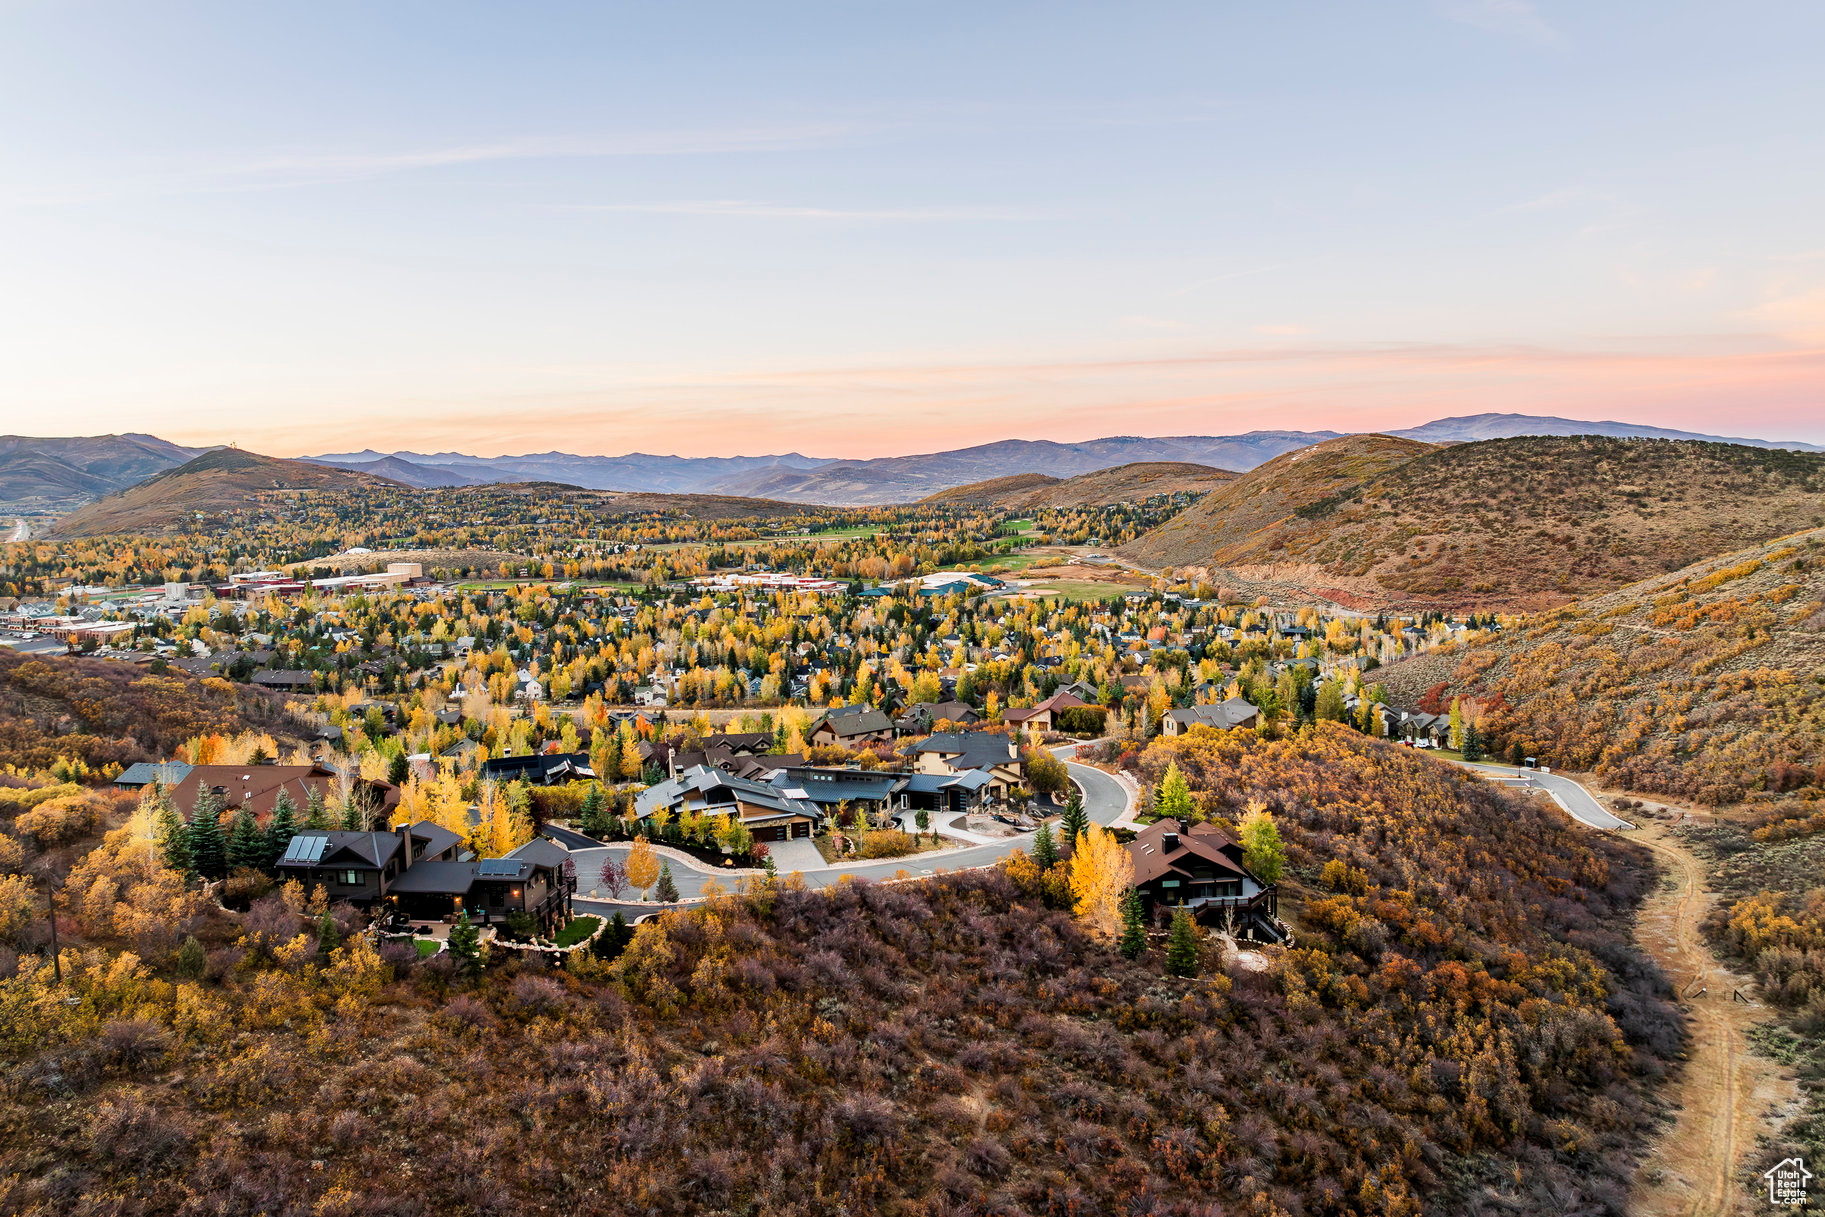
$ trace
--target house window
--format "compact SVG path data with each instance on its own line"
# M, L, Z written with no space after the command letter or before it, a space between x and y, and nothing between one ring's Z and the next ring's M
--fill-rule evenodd
M360 871L346 870L339 873L339 882L345 886L364 886L364 877Z

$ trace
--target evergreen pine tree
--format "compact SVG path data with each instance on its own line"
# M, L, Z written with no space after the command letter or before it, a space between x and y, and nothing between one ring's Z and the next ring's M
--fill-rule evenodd
M1174 913L1169 936L1166 960L1166 970L1171 974L1183 977L1195 977L1199 972L1199 941L1196 926L1187 910L1180 908Z
M1034 838L1031 853L1034 862L1042 872L1049 870L1058 860L1058 851L1049 824L1042 824Z
M1482 732L1475 723L1466 723L1463 734L1462 757L1467 762L1481 762L1485 757L1485 747Z
M278 862L284 855L292 838L298 831L296 808L288 793L282 789L277 795L265 834L265 868L269 870L276 868Z
M609 926L593 941L592 950L597 956L606 960L611 960L620 954L632 937L632 931L621 912L617 910L614 914Z
M326 907L318 917L316 923L317 945L320 953L326 955L333 951L341 943L341 934L329 910Z
M392 785L403 786L407 781L410 774L410 765L403 748L393 755L389 765L388 780Z
M457 916L448 936L447 949L460 972L469 974L479 970L483 958L478 929L466 914Z
M1122 929L1118 945L1121 954L1131 960L1138 958L1146 949L1146 934L1142 902L1137 891L1131 886L1123 896L1121 906Z
M606 801L603 789L599 783L592 782L584 795L579 816L579 827L582 832L592 835L602 835L606 830L604 810Z
M777 877L777 866L770 852L762 859L762 868L766 877L765 882L771 884Z
M668 862L662 862L660 875L655 886L655 898L658 902L667 903L674 903L678 901L680 896L672 876Z
M1089 820L1083 804L1081 791L1073 784L1061 819L1060 836L1066 846L1074 847L1078 837L1087 832L1089 825Z
M159 804L155 822L156 840L166 866L188 877L196 872L191 840L190 827L178 811L169 794L161 789L158 795Z
M1157 791L1155 810L1160 817L1178 820L1183 827L1190 819L1193 807L1188 783L1175 762L1170 762Z
M227 860L225 839L220 821L221 803L211 791L204 789L198 795L191 818L188 835L195 872L207 879L219 878L225 873Z
M176 955L175 969L179 977L187 979L200 979L204 974L206 967L206 952L195 935L188 935Z
M251 808L244 803L237 811L231 821L226 844L226 858L229 869L260 869L265 865L267 843Z
M340 826L343 831L366 831L370 827L366 820L363 794L360 790L351 791L342 811Z
M313 787L308 792L304 828L315 830L326 830L332 827L325 799L320 789Z

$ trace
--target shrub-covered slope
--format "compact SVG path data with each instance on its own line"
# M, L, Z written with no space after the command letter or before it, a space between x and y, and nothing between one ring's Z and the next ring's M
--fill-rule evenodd
M1825 521L1825 455L1707 442L1573 436L1504 439L1434 448L1382 437L1348 437L1287 455L1243 476L1124 550L1146 565L1227 567L1243 578L1302 583L1358 606L1548 608Z
M1465 697L1474 702L1497 748L1514 745L1548 763L1594 772L1603 780L1633 789L1719 804L1796 797L1795 815L1825 800L1825 530L1813 530L1704 562L1542 615L1496 636L1420 656L1375 673L1398 705Z
M60 756L82 761L92 768L166 759L178 744L193 736L236 731L278 721L284 714L283 704L263 691L216 678L199 679L177 672L161 675L121 662L58 657L46 660L0 647L0 763L27 769L47 768Z
M80 928L112 947L78 959L67 1005L30 964L0 987L0 1207L10 1211L381 1214L494 1213L1267 1214L1616 1212L1646 1115L1640 1086L1680 1044L1661 986L1619 929L1644 880L1630 846L1570 829L1558 815L1397 749L1328 728L1284 743L1207 735L1146 753L1147 770L1176 755L1213 811L1260 792L1277 804L1294 868L1310 887L1299 949L1199 981L1164 978L1156 954L1131 964L1019 890L1000 869L925 882L735 897L645 926L615 963L558 971L514 962L465 981L441 961L345 944L274 897L244 917L198 921L137 867L124 837L82 870ZM192 978L170 944L192 928L215 946ZM135 877L113 901L110 874Z

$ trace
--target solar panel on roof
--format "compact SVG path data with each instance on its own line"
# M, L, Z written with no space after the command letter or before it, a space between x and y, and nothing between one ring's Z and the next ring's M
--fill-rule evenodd
M315 835L298 835L291 838L282 861L290 863L310 864L320 860L328 843L327 837Z
M484 859L479 863L477 876L498 877L518 876L520 869L520 862L516 860L498 859Z

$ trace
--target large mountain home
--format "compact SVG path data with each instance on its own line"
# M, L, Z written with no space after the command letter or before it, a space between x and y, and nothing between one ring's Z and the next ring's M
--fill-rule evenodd
M828 812L843 802L875 812L917 811L922 810L967 812L981 808L991 781L987 771L971 770L959 773L910 773L882 770L869 771L793 764L773 771L769 780L789 797L812 802Z
M1163 733L1168 736L1177 736L1194 727L1202 726L1220 729L1253 728L1259 721L1259 710L1242 697L1233 696L1220 703L1209 705L1201 705L1170 710L1161 724Z
M200 765L191 767L171 791L176 806L187 811L194 808L197 797L205 791L212 792L229 812L245 806L263 818L271 813L282 790L301 813L314 791L332 804L338 797L339 773L328 765L246 765ZM374 819L382 820L397 805L401 792L390 783L356 778L350 790L367 799Z
M1023 765L1012 737L1001 733L975 732L971 733L937 733L912 745L908 750L914 758L917 772L930 775L955 776L975 771L987 776L986 796L997 801L1008 801L1024 781Z
M825 815L814 802L789 796L777 786L697 765L639 793L635 802L636 815L644 820L663 808L674 816L683 811L735 816L749 829L756 841L771 842L810 837Z
M457 861L463 840L456 834L427 820L411 825L401 825L391 831L304 830L294 836L277 864L281 879L298 880L307 891L321 884L332 900L343 900L367 908L387 898L396 880L416 866Z
M1148 915L1156 919L1183 905L1200 920L1212 924L1232 923L1238 933L1276 942L1284 941L1285 935L1277 922L1277 893L1275 887L1263 883L1245 867L1242 847L1212 824L1195 824L1183 829L1178 821L1166 818L1141 830L1127 847L1134 861L1133 884Z
M574 868L567 873L567 851L543 838L535 838L499 858L420 862L394 879L387 896L399 914L410 920L441 920L460 912L482 923L501 923L518 913L531 917L547 933L568 919L575 885Z
M884 714L870 705L858 705L830 709L825 713L806 735L809 744L851 744L868 741L892 739L894 732L893 722Z

